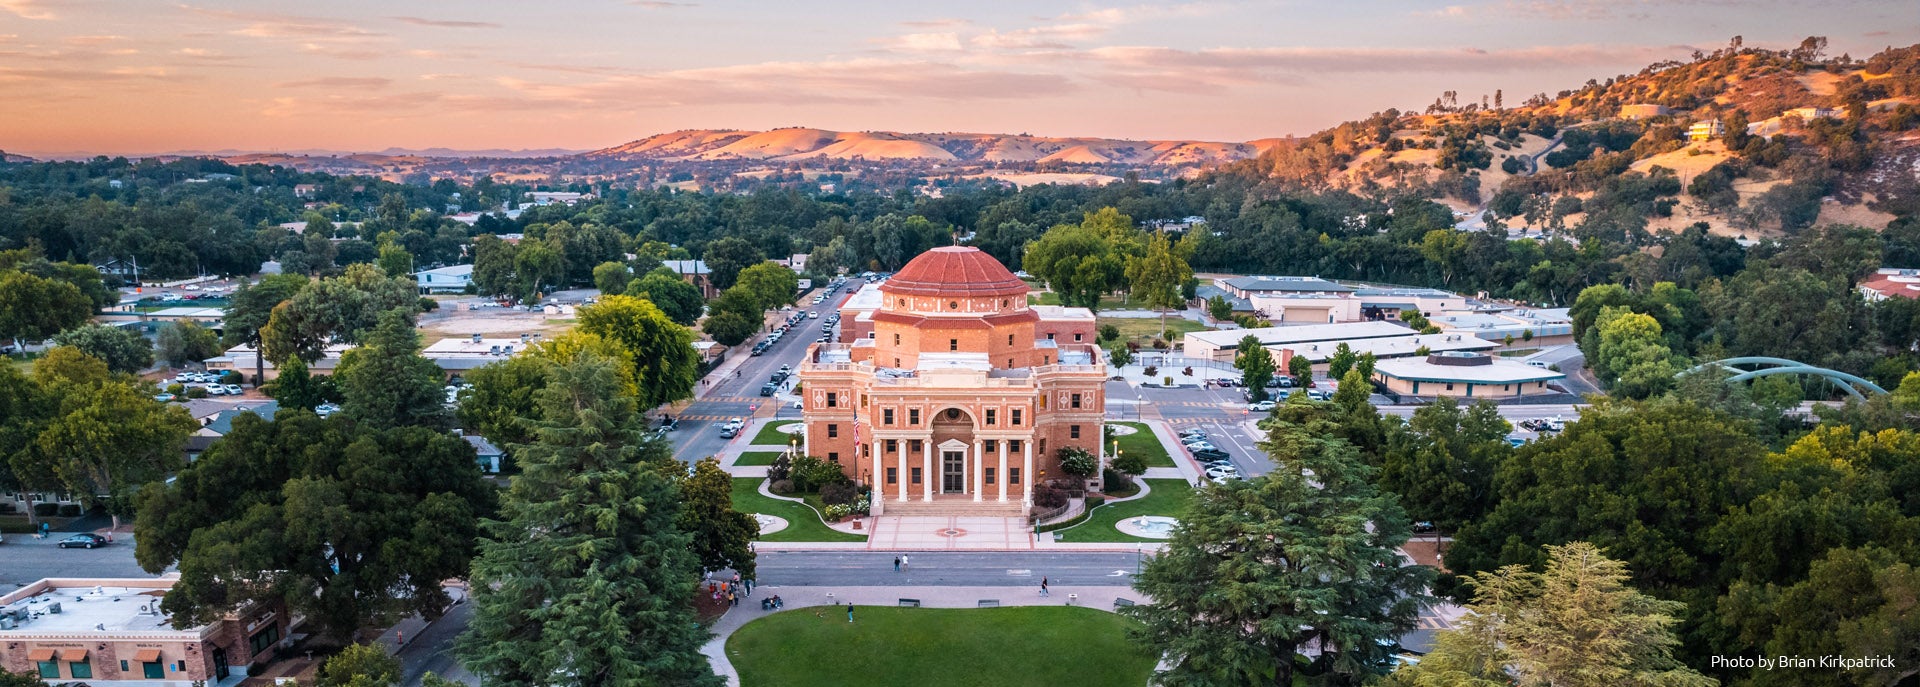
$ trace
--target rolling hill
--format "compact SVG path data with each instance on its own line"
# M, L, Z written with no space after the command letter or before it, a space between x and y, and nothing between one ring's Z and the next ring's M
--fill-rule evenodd
M964 133L841 132L808 128L785 128L768 131L686 130L660 134L589 153L582 157L615 160L679 162L744 160L784 161L827 160L905 161L916 160L979 163L1058 163L1168 167L1210 166L1250 158L1277 139L1248 143L1189 141L1144 141L1096 138Z

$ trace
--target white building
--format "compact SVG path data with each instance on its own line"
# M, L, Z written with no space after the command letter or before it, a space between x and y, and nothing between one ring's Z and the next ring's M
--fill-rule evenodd
M472 285L473 264L444 267L420 271L413 274L421 293L461 293Z

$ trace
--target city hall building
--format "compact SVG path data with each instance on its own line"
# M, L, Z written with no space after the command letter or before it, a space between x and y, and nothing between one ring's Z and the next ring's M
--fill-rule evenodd
M839 464L848 476L875 489L874 514L1024 516L1031 505L1034 486L1062 477L1058 452L1072 446L1100 456L1107 371L1096 347L1094 318L1085 308L1043 308L1027 304L1028 286L993 258L971 247L942 247L923 253L880 286L870 333L848 343L812 344L800 369L808 454Z

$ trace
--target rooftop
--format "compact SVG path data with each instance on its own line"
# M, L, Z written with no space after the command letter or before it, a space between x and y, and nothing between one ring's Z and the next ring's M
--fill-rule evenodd
M1497 348L1500 344L1467 334L1434 334L1316 342L1292 345L1286 347L1316 363L1324 362L1330 359L1341 343L1347 344L1350 350L1357 355L1372 352L1377 359L1402 358L1416 355L1420 349L1425 348L1430 352L1475 351Z
M179 633L159 611L159 600L174 583L171 579L139 580L45 579L0 597L0 611L27 611L27 620L11 630L0 630L0 637L97 632L116 633Z
M239 405L229 409L222 410L206 418L203 427L212 433L224 436L232 431L232 423L242 414L254 414L266 419L272 419L279 408L277 401L265 401Z
M1498 383L1514 383L1557 380L1566 377L1562 373L1494 357L1487 364L1473 365L1439 364L1423 358L1407 358L1377 361L1375 371L1388 376L1407 380L1447 382Z
M1274 346L1316 342L1351 341L1362 339L1411 335L1414 331L1397 323L1381 321L1270 327L1263 328L1190 332L1185 335L1187 342L1201 342L1228 349L1235 348L1242 338L1249 335L1255 336L1263 345Z
M1090 309L1082 307L1054 306L1041 305L1028 306L1044 320L1076 320L1092 321L1097 318Z
M948 246L932 249L914 258L881 286L886 293L928 296L972 296L1025 295L1030 290L1028 286L994 258L974 247Z
M664 260L661 264L678 274L685 275L691 274L702 275L711 274L710 270L703 260Z
M1227 285L1243 291L1283 291L1306 292L1353 292L1354 288L1346 286L1315 277L1283 276L1243 276L1224 280Z
M435 342L422 350L423 357L433 358L448 357L508 357L530 346L530 341L517 338L481 338L477 341L470 337L444 339Z
M884 296L880 289L880 284L874 283L866 283L840 306L840 311L869 311L878 309L882 304Z
M452 277L459 277L470 276L474 270L474 266L470 264L448 266L419 271L414 273L416 275L428 275Z
M182 307L172 307L155 311L147 314L147 318L158 319L205 318L224 318L224 310L220 308Z

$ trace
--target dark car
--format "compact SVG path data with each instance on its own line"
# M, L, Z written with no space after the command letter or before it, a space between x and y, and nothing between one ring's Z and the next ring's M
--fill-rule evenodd
M1195 451L1191 454L1198 460L1205 462L1230 460L1230 454L1216 449Z
M105 545L109 542L102 536L89 533L82 533L65 538L57 543L58 548L82 548L89 549Z
M765 397L773 396L777 389L776 385L772 383L769 383L762 386L759 391L759 395Z

